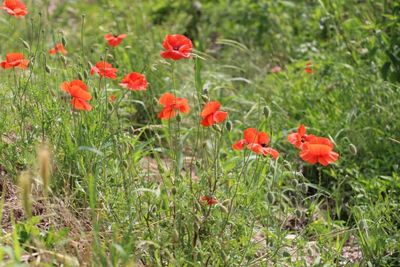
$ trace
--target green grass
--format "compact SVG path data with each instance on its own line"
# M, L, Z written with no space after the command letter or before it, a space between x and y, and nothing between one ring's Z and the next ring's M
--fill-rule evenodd
M0 266L30 265L157 266L398 266L400 262L400 178L399 174L400 144L400 89L399 85L400 69L400 5L394 1L266 1L210 1L138 1L26 1L30 14L19 20L2 12L0 19L1 61L8 52L22 52L32 61L28 70L1 70L0 83L0 163L2 232L0 236ZM300 123L305 124L310 133L331 138L340 157L336 163L325 167L305 163L287 140L287 135L296 130ZM232 150L232 144L242 138L243 130L250 127L269 132L272 144L281 154L278 160ZM187 34L193 41L196 55L191 59L174 62L160 58L164 36L171 33ZM93 96L91 112L74 112L59 84L75 79L84 80ZM164 92L173 92L189 100L191 112L169 122L161 122L156 115L162 109L157 100ZM206 98L220 101L224 110L229 112L229 122L210 128L201 127L199 114ZM38 172L37 148L42 142L50 144L52 156L51 190L46 198ZM32 217L25 215L17 187L19 174L26 169L34 181L32 188ZM129 92L118 85L124 74L133 71L144 73L150 85L147 91ZM103 57L118 68L118 80L112 81L89 75L90 67ZM114 49L108 49L102 36L108 32L129 34L122 45ZM69 53L66 57L49 55L47 50L63 40ZM213 194L220 202L209 207L199 202L200 196ZM310 75L303 70L310 59L316 72ZM106 100L111 93L118 97L113 105ZM278 64L283 72L273 74L270 69Z

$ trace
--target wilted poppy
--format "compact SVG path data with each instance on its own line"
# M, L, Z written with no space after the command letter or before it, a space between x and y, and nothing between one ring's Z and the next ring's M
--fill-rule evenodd
M67 55L68 53L63 44L61 43L57 43L54 48L53 48L49 50L49 54L55 55L54 54L60 53L64 55Z
M255 153L258 154L262 154L265 156L270 155L275 159L277 159L279 155L278 151L268 146L270 140L268 134L265 132L259 132L254 128L249 128L244 131L244 139L239 140L239 141L232 145L233 150L242 150L246 147L251 150Z
M167 120L172 118L176 116L178 112L181 112L186 114L189 113L190 109L187 99L183 98L176 98L173 94L169 93L165 93L160 97L159 102L162 106L164 106L163 110L157 116L161 119Z
M111 64L104 61L100 61L102 62L97 62L91 69L90 73L92 76L95 72L96 73L101 77L110 78L110 79L114 79L118 76L116 76L117 69L112 67L112 65Z
M10 15L17 17L22 17L28 14L27 8L26 7L24 3L18 0L4 0L2 8L4 10Z
M300 153L300 157L305 161L311 164L319 163L324 166L326 166L334 162L339 158L339 154L333 151L334 146L332 142L327 138L319 137L315 137L305 143L304 144Z
M305 126L302 123L298 128L297 132L289 134L288 137L288 141L292 144L297 148L301 149L304 143L311 139L315 137L314 135L307 135Z
M109 101L112 103L114 103L116 101L117 97L114 95L110 95L109 97Z
M313 68L312 62L310 61L309 60L306 64L306 66L304 70L305 72L311 74L315 72Z
M24 55L21 53L10 53L6 55L6 60L0 63L1 67L5 69L14 68L16 67L21 69L25 69L27 68L29 64L29 60L25 59Z
M280 66L276 66L272 68L271 71L273 73L278 73L282 71L282 70Z
M92 96L91 95L88 91L88 89L84 82L80 80L74 80L74 81L62 83L60 87L64 91L68 93L72 96L71 103L75 109L80 110L85 110L89 111L93 109L92 108L91 105L86 102L90 100L91 100Z
M207 127L215 124L220 123L226 120L228 113L224 111L220 111L221 105L218 101L213 101L206 103L201 113L201 117L203 118L201 122L202 125Z
M159 52L161 56L166 59L179 60L183 58L189 58L191 55L192 49L193 47L192 42L190 39L183 35L177 34L173 34L171 35L167 35L164 40L163 42L163 46L165 50L166 51Z
M207 203L207 205L212 206L210 205L214 205L218 203L218 200L216 198L207 196L202 196L200 199L201 202Z
M123 79L121 83L119 83L119 85L130 90L135 90L133 91L142 90L146 90L148 84L146 79L144 75L141 74L136 72L132 72L132 73L126 75Z
M115 47L119 45L127 36L127 34L114 35L110 34L106 34L104 37L104 38L111 47Z

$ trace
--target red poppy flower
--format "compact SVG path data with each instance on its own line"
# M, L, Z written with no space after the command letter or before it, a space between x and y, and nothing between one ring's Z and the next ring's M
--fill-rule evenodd
M10 15L17 17L22 17L28 14L27 8L26 7L24 3L18 0L4 0L2 8L4 10Z
M171 35L167 35L164 40L163 42L163 46L165 50L166 51L159 52L161 56L166 59L179 60L183 58L188 58L191 56L192 48L193 48L192 41L188 38L183 35L177 34L173 34Z
M146 90L148 84L146 79L144 75L141 74L136 72L132 72L132 73L126 75L123 79L121 83L119 83L119 85L130 90L135 90L133 91L142 90Z
M29 64L29 60L25 59L24 55L21 53L10 53L6 55L6 60L0 63L1 67L5 69L13 68L16 67L21 69L25 69L27 68Z
M220 123L226 120L228 113L224 111L220 111L221 104L217 101L211 101L206 104L203 109L201 113L201 117L203 118L201 122L202 125L207 127L215 124Z
M104 37L104 38L111 47L115 47L119 45L127 36L127 34L114 35L110 34L106 34Z
M207 196L202 196L200 199L201 203L202 202L208 203L206 204L210 206L213 205L214 205L218 203L218 200L216 198Z
M315 71L313 70L313 66L311 61L309 61L306 63L305 72L306 72L310 74L314 73Z
M63 44L61 43L57 43L54 48L53 48L49 50L49 54L52 54L53 55L57 53L60 53L64 55L67 55L68 53Z
M93 109L92 108L87 102L87 101L91 100L92 96L91 95L88 91L88 89L84 82L80 80L74 80L74 81L62 83L60 87L64 91L68 93L72 96L71 103L75 109L80 110L85 110L89 111Z
M281 67L277 66L276 66L272 68L271 71L273 73L278 73L282 71Z
M300 157L305 161L311 164L319 163L324 166L326 166L338 160L339 154L333 151L334 146L332 142L327 138L319 137L315 137L303 144L303 147L300 153Z
M104 61L100 61L102 62L97 62L91 69L90 73L92 76L95 72L96 73L101 77L104 77L112 79L114 79L118 76L116 76L117 69L112 67L112 65L111 64Z
M316 136L312 135L307 135L305 126L302 123L298 128L297 132L296 133L292 133L288 135L288 141L292 144L297 148L301 149L305 142L309 141L310 140Z
M267 133L265 132L259 132L254 128L249 128L244 131L244 139L239 140L239 141L232 145L233 150L242 150L246 147L251 150L255 153L258 154L263 154L264 156L271 155L276 160L279 156L279 152L273 148L267 147L269 143L269 137Z
M173 94L169 93L165 93L160 97L159 102L162 106L164 106L163 110L157 116L161 119L167 120L172 118L176 116L178 112L181 112L186 114L189 113L190 109L187 99L183 98L176 98Z

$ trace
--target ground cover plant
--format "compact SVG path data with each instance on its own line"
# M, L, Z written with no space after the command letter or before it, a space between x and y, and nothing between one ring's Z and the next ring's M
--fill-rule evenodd
M396 1L323 0L319 1L185 0L111 1L3 0L0 21L0 136L0 214L2 230L0 234L0 266L361 266L400 266L400 178L399 174L400 134L400 4Z

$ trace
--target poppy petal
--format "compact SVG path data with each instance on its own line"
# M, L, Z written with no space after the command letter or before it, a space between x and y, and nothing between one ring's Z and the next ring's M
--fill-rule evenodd
M249 128L244 131L244 137L246 141L250 144L251 143L257 142L257 138L258 132L255 128Z
M204 107L201 113L201 116L204 118L213 113L219 110L221 106L221 104L217 101L210 101L212 102L208 102Z

